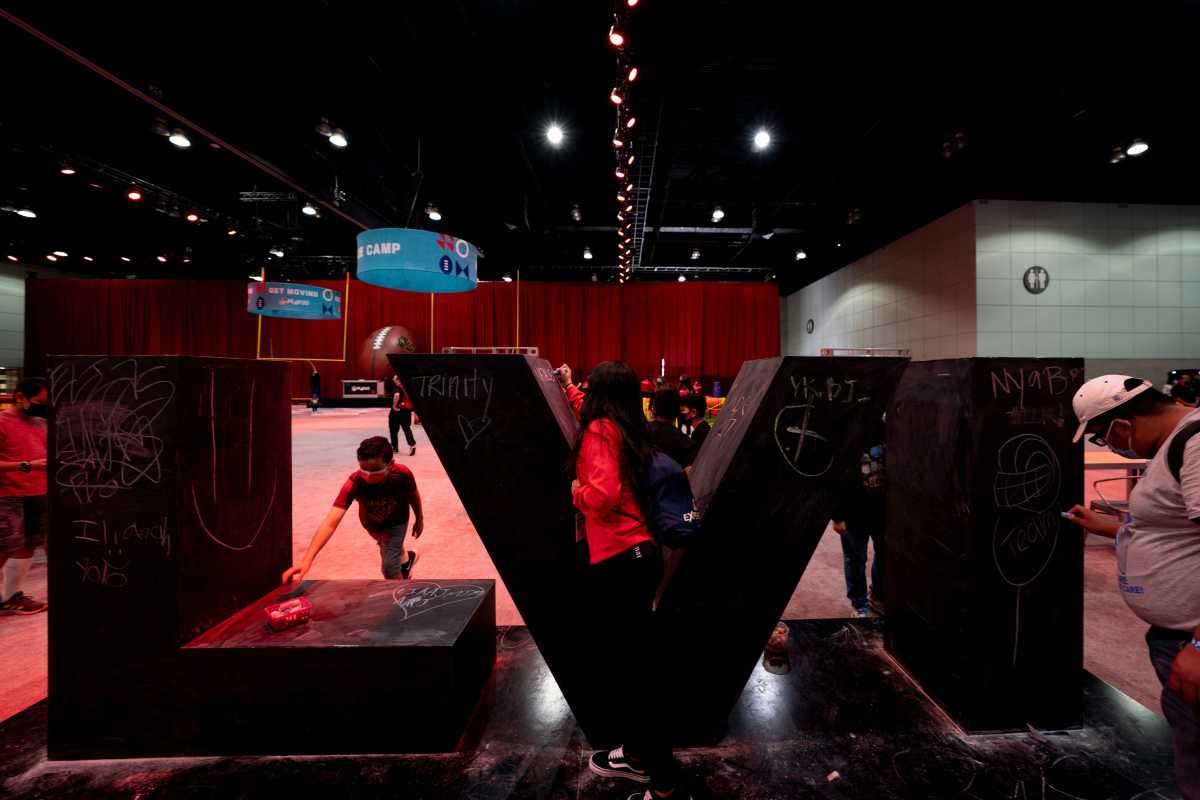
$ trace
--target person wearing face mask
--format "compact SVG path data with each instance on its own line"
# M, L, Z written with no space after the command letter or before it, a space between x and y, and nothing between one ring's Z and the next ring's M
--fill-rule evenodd
M0 615L29 615L46 610L46 603L33 599L20 590L31 565L34 548L44 547L47 528L47 460L46 385L39 378L25 378L17 384L12 408L0 414L0 565L3 569L3 585L0 594Z
M301 562L284 571L281 582L288 583L294 576L303 581L318 554L332 536L352 502L358 501L360 522L379 546L383 576L387 579L410 578L417 556L417 552L404 549L410 506L414 517L412 533L414 539L420 538L423 532L423 516L421 500L412 472L406 467L393 462L393 451L387 438L376 436L361 441L357 451L359 468L347 479L329 511L318 527Z
M1146 635L1150 658L1164 687L1160 704L1173 733L1177 784L1185 800L1200 800L1200 557L1200 435L1200 410L1177 404L1147 381L1123 375L1106 375L1086 382L1072 402L1080 424L1073 441L1088 435L1089 441L1124 457L1149 459L1145 472L1129 494L1129 516L1118 521L1077 504L1064 516L1089 531L1116 540L1118 588L1130 609L1151 626Z

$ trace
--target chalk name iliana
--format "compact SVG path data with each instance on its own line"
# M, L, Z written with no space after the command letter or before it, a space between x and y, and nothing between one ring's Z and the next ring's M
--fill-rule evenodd
M151 522L133 522L123 527L118 526L110 530L108 522L103 520L78 519L72 521L76 528L74 540L80 543L79 548L85 551L75 563L80 571L81 583L93 583L110 588L122 588L128 585L131 547L147 545L152 549L158 548L164 556L169 556L171 549L171 539L167 527L167 517Z

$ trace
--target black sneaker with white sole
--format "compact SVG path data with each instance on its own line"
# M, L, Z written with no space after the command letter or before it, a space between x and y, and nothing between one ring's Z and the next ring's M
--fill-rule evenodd
M600 776L614 778L622 778L635 781L639 783L649 783L650 779L648 774L633 764L625 755L622 746L610 751L598 751L591 756L589 762L590 771Z
M412 569L417 558L417 552L409 550L408 553L408 559L406 563L402 564L400 568L403 579L409 579L411 576Z

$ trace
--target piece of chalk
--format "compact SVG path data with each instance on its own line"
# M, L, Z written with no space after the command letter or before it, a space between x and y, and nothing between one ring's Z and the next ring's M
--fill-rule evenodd
M1073 519L1073 517L1072 513L1068 511L1063 511L1065 512L1061 512L1061 516L1066 519Z

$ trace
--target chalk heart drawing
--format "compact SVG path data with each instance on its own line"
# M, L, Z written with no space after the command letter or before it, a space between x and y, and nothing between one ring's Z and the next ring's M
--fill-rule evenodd
M810 428L810 419L814 406L810 404L784 406L777 414L774 427L775 440L784 459L795 472L805 477L820 477L831 468L834 457L834 449L828 438Z
M469 448L473 441L485 431L490 425L492 420L486 416L470 419L463 415L457 415L458 423L465 442L464 449Z
M436 609L481 598L486 592L487 588L479 585L469 584L444 587L434 582L410 582L392 592L393 603L403 614L404 621Z
M997 454L998 467L993 486L995 503L999 510L1019 510L1035 513L1044 512L1057 504L1061 486L1061 471L1057 457L1048 442L1041 437L1033 434L1021 434L1011 438L1000 447Z
M240 478L240 465L219 462L216 431L216 396L217 392L216 371L210 370L209 400L211 480L212 505L216 510L216 517L220 524L210 526L201 509L196 480L191 482L191 494L195 513L200 527L213 542L231 551L245 551L252 547L261 533L272 511L278 487L278 469L273 470L272 486L260 520L256 525L246 517L230 513L222 516L222 510L230 507L229 499L243 499L230 497L229 493L221 494L218 490L218 476L232 476L236 468ZM247 452L245 482L236 481L234 485L244 488L249 500L255 496L252 484L254 448L254 413L255 379L251 378L247 403ZM250 530L252 525L253 533L241 544L228 541L226 530L243 531ZM220 533L213 531L214 526Z

